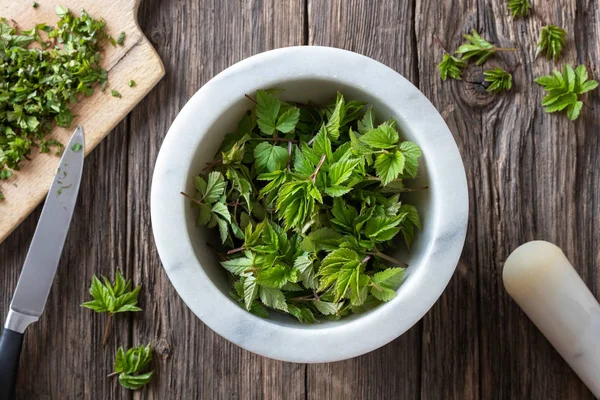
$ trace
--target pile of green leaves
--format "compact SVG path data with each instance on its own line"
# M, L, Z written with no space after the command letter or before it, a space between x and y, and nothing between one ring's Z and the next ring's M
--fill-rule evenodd
M56 141L46 139L46 134L51 131L54 124L61 126L70 126L73 117L70 108L81 96L91 96L94 92L94 87L99 83L103 88L107 81L107 72L100 67L102 44L108 37L105 31L105 22L91 18L84 10L78 18L71 14L65 7L57 6L56 11L60 18L55 28L42 23L29 30L19 30L4 18L0 19L0 179L6 179L12 175L12 170L18 169L20 162L27 158L32 146L38 146L41 152L49 152L52 146L63 147Z
M258 90L254 106L240 121L237 132L227 135L215 160L207 166L213 171L195 178L195 196L186 195L198 209L198 225L218 229L222 244L229 252L221 254L223 267L231 273L233 289L230 294L239 304L257 315L267 317L269 308L290 314L302 322L311 323L322 317L337 319L349 313L364 311L393 298L403 278L405 264L385 254L384 250L396 248L401 237L409 247L421 223L416 208L399 200L401 193L410 190L404 187L405 180L416 178L421 150L416 144L401 140L394 118L376 125L374 111L363 102L346 100L338 93L336 101L325 106L283 102L275 95L276 91Z

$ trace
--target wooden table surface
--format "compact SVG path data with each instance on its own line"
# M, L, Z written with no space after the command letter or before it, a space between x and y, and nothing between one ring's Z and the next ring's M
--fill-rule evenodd
M542 238L560 245L595 295L600 296L600 233L600 169L599 90L588 96L580 120L571 123L564 115L547 115L541 108L542 89L533 84L534 77L549 73L555 64L543 58L534 60L535 46L542 20L564 27L569 34L566 52L557 65L585 63L597 80L600 49L600 9L599 0L565 0L558 2L533 1L536 16L514 22L509 16L504 0L221 0L143 0L139 14L139 22L165 63L167 75L87 159L79 201L45 314L26 334L19 379L19 399L528 399L592 399L592 395L504 291L501 278L503 261L521 242ZM305 365L273 361L247 352L224 340L202 324L180 300L161 267L151 234L149 194L154 162L167 129L188 98L216 73L244 58L265 50L292 45L322 45L339 47L367 55L400 72L423 91L445 118L461 150L469 182L470 216L466 245L455 275L444 294L422 321L389 345L359 358L331 364ZM470 66L463 81L441 82L436 66L443 54L432 38L436 34L448 49L455 49L473 27L496 44L521 50L492 58L485 66L516 67L513 91L506 95L487 94L482 85L482 67ZM144 312L116 317L106 349L99 346L106 317L78 307L88 297L87 290L93 274L113 275L118 267L144 288L140 299ZM149 386L138 392L125 391L109 375L117 347L149 342L155 347L156 375ZM0 247L0 316L3 320L39 215L39 208Z

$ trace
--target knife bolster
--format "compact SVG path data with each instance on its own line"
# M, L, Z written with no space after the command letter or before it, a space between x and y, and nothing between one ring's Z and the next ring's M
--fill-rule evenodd
M24 333L25 329L32 323L38 321L39 317L26 314L15 311L10 309L4 326L5 328L15 332Z

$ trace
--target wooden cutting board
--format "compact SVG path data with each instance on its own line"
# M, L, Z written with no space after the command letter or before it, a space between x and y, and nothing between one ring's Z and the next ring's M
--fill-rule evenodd
M108 34L116 38L123 32L127 34L123 45L114 47L108 42L105 46L101 64L108 72L108 84L104 92L98 90L93 96L84 98L71 109L75 117L71 128L55 128L50 136L65 144L78 123L84 127L86 142L85 151L87 155L132 109L156 84L165 74L163 65L158 55L137 24L137 11L141 0L36 0L39 4L38 8L33 7L33 0L0 0L0 16L14 20L21 29L29 29L37 23L45 23L54 27L58 19L55 10L56 5L63 5L76 15L83 9L94 18L106 20ZM11 178L0 182L0 190L5 195L5 200L0 202L0 243L31 213L31 211L45 198L60 157L53 154L41 154L36 150L32 150L30 157L31 161L22 161L20 171L16 171ZM118 91L122 97L117 99L110 94L113 89ZM137 86L131 87L127 86L130 80L134 80Z

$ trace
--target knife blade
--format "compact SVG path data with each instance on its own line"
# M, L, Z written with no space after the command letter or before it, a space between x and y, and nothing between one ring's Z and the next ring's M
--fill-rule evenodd
M84 159L84 133L82 127L78 126L66 146L47 196L15 290L0 342L0 399L7 399L14 395L14 384L24 330L32 323L38 320L44 309L62 252L72 217L80 185Z

